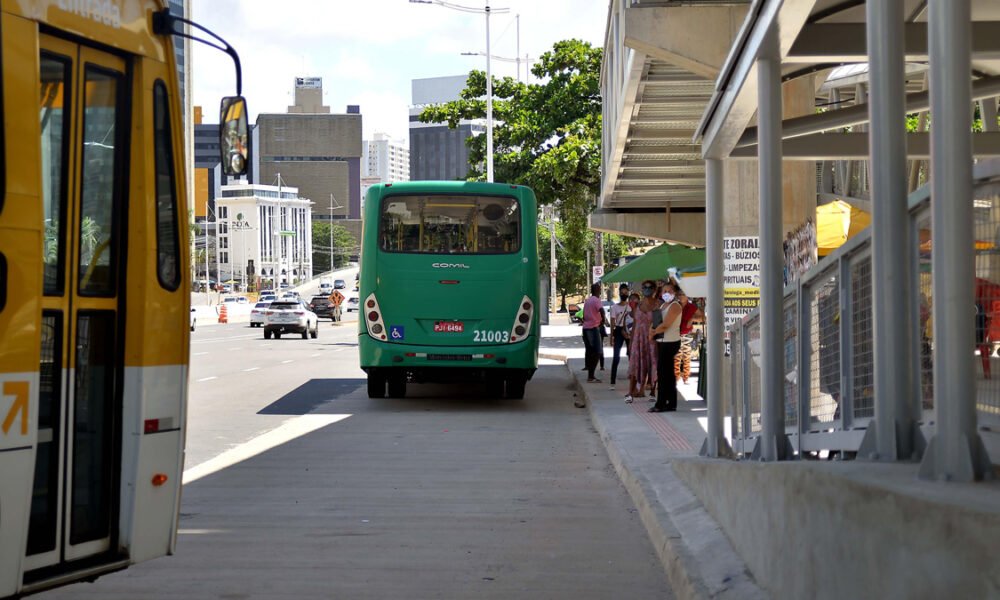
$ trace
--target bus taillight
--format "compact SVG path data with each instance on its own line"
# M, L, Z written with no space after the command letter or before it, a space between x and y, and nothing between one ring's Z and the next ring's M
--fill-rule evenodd
M524 296L520 304L519 309L516 315L510 336L510 341L515 342L525 337L533 317L533 305L529 297Z
M372 293L365 299L365 306L370 309L366 316L367 320L365 321L369 335L375 339L386 340L385 328L375 295Z

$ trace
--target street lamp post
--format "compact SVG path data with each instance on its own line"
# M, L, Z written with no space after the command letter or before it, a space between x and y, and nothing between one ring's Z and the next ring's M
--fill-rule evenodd
M491 60L490 43L490 16L493 11L499 14L510 12L508 8L491 9L488 0L483 9L454 4L440 0L409 0L410 3L435 4L459 11L485 14L486 20L486 68L487 88L486 92L487 98L487 149L486 153L487 165L487 182L494 182L493 165L493 127L492 94Z

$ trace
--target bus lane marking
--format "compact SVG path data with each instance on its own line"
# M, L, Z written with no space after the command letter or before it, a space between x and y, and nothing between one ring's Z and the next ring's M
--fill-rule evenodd
M207 377L196 380L199 382L203 382L213 380L219 378L216 376L209 376L211 377Z
M243 372L248 372L255 371L259 369L259 367L252 367L250 368L244 369Z

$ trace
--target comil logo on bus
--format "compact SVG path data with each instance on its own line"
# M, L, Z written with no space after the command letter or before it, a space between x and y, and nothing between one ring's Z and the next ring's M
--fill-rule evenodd
M432 266L434 268L450 268L471 269L468 265L461 263L433 263Z
M58 0L57 5L59 9L85 17L90 18L95 21L116 28L121 28L121 10L117 3L110 0Z

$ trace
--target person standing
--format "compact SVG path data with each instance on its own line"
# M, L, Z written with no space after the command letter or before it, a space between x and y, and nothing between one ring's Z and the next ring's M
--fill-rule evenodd
M629 343L627 332L627 322L630 318L630 312L628 304L629 292L628 286L623 284L619 288L619 302L611 306L610 310L611 332L613 355L610 378L610 388L614 391L622 346Z
M585 347L585 364L588 375L587 383L601 383L601 380L597 379L594 372L599 360L599 355L603 350L600 333L600 328L606 321L604 309L600 298L601 290L601 283L594 283L591 287L591 296L585 301L583 311L583 335Z
M680 347L680 320L682 308L676 297L680 291L676 284L669 282L660 288L663 304L661 309L662 319L661 324L649 330L648 337L651 341L655 339L658 346L657 368L658 372L657 395L657 400L654 406L650 408L648 412L676 411L678 403L676 381L672 372L675 359Z
M682 290L676 297L682 308L680 323L681 346L675 361L674 371L675 379L681 380L686 384L690 376L692 355L692 338L691 334L693 329L692 322L697 315L701 312L697 304L693 303Z
M657 376L657 362L656 347L646 334L652 328L652 313L658 309L660 301L655 297L656 285L653 280L645 280L640 287L642 299L635 309L633 317L634 321L632 341L629 357L629 376L632 389L624 401L631 403L634 398L641 398L647 384L651 387L656 384Z

